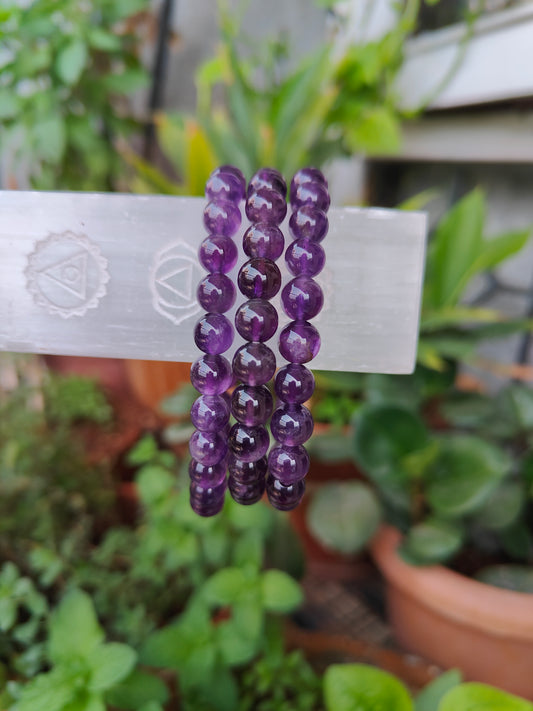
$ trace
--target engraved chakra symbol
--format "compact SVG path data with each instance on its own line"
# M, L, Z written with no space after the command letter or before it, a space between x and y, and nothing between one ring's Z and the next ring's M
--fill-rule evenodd
M155 256L150 272L150 288L152 295L152 304L156 311L177 325L201 311L197 302L194 286L198 281L200 272L197 262L196 251L184 242L177 241L161 249Z
M25 272L28 288L36 303L44 308L50 313L59 315L63 318L74 316L83 316L89 308L97 308L100 298L106 294L106 284L109 280L107 261L101 254L99 248L85 236L68 231L60 234L52 234L37 243L34 250L29 256Z

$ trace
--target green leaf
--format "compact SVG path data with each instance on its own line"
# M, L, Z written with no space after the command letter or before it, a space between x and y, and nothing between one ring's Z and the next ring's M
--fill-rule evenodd
M303 594L299 584L284 572L277 570L266 570L261 577L261 584L263 604L268 611L280 613L287 613L291 612L300 606L303 600Z
M36 709L46 709L46 711L62 711L67 704L72 700L77 690L74 682L74 678L68 676L64 670L57 669L45 674L41 674L22 687L21 695L16 706L17 711L36 711Z
M88 33L88 41L90 46L101 51L110 52L121 50L121 39L116 35L100 27L92 27Z
M390 674L374 667L361 664L346 664L342 665L332 665L328 667L324 675L324 692L326 711L413 711L413 706L408 692L401 682Z
M138 473L136 479L140 497L143 504L149 507L168 497L174 486L174 479L167 469L156 464L145 464Z
M44 160L56 165L62 159L66 145L66 136L65 123L60 115L55 116L50 116L38 122L33 128L33 134L34 148L38 156Z
M4 632L9 631L15 622L17 617L17 601L11 597L2 597L0 600L0 630Z
M362 152L374 154L382 154L395 153L399 150L401 143L400 123L394 111L384 106L380 106L365 109L356 124L346 126L346 138L351 149L355 152Z
M223 667L219 667L212 673L210 684L204 684L201 688L201 698L208 704L208 708L214 711L235 711L239 706L239 687L234 677L230 671Z
M439 706L437 711L533 711L533 704L523 699L487 685L476 683L466 683L458 686L447 693Z
M190 413L191 407L199 395L193 385L185 384L179 388L176 392L164 399L160 404L161 411L165 414L175 416L188 416Z
M96 647L103 641L103 632L98 623L91 599L86 593L80 590L73 590L64 597L59 606L52 614L50 622L50 630L48 647L50 659L56 664L69 661L73 658L88 658Z
M205 583L202 589L202 595L207 602L211 604L224 606L234 604L242 595L243 591L246 587L248 582L242 570L236 567L229 567L218 571L211 576Z
M429 519L424 522L411 527L401 545L399 552L406 561L415 565L430 565L444 562L451 558L460 548L463 542L463 531L460 526L451 522L434 519Z
M347 554L352 554L360 550L371 540L382 520L382 513L380 504L373 492L367 485L359 482L327 484L319 488L312 498L307 513L307 522L312 533L323 546Z
M423 209L432 201L441 195L441 190L437 188L429 188L416 194L400 203L397 207L397 209L405 211L418 211Z
M102 691L110 688L115 684L125 678L132 670L136 661L136 653L132 648L124 644L116 643L108 643L97 647L88 658L88 662L91 672L91 679L88 687L93 691Z
M106 90L117 94L126 95L131 94L145 87L148 83L148 73L141 67L132 67L126 69L120 73L107 75L100 81Z
M475 575L476 579L486 584L495 586L504 589L531 594L533 593L533 568L529 566L508 564L506 565L495 565L484 568Z
M493 269L506 259L522 250L528 241L531 233L530 229L518 230L497 236L484 241L483 246L483 250L472 266L471 271L472 276L477 273Z
M353 449L352 438L346 433L337 429L328 429L327 432L315 432L314 436L306 443L306 447L310 456L320 462L327 463L349 462L352 458Z
M525 505L526 497L523 486L517 482L505 482L496 489L489 497L486 502L476 514L476 520L479 526L491 530L499 531L512 525L519 517Z
M74 39L60 49L56 57L55 66L56 73L63 82L68 85L73 85L78 82L87 62L88 56L87 45L80 39Z
M259 650L259 646L257 638L251 637L244 633L240 625L236 624L234 620L230 619L219 623L215 629L215 637L218 653L220 654L225 665L230 666L239 666L250 662L257 654Z
M453 669L442 674L433 681L428 684L417 696L415 702L415 711L437 711L440 703L445 694L460 684L462 680L462 676L460 671Z
M498 409L502 416L508 419L518 431L527 431L533 429L533 393L530 387L517 383L513 383L500 392L498 396Z
M14 118L18 115L21 108L21 101L13 89L3 88L0 91L0 120L5 120Z

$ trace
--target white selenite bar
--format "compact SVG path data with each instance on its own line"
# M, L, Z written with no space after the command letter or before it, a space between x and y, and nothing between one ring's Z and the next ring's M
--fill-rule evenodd
M195 256L206 233L202 223L203 198L107 194L0 191L0 349L9 351L177 361L192 361L200 355L193 341L193 327L201 312L195 297L197 283L205 274ZM327 254L326 268L317 278L325 292L325 307L313 322L320 331L323 346L311 366L323 369L367 372L408 373L414 368L425 249L426 225L425 214L378 209L332 208L329 213L330 231L323 243ZM280 261L284 282L290 277ZM245 218L237 242L248 224ZM289 320L280 314L280 327ZM234 348L243 342L237 334ZM279 307L279 294L273 302ZM237 296L237 305L245 299Z

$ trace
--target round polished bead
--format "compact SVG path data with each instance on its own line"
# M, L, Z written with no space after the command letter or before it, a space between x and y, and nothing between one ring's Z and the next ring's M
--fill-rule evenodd
M295 363L305 363L310 361L316 356L320 349L320 336L316 328L310 323L306 321L292 321L281 331L279 339L279 350L281 355L290 362Z
M272 224L279 225L285 218L287 211L286 197L276 190L271 188L261 188L249 194L246 203L246 215L251 222L266 222Z
M285 255L285 261L288 269L293 275L297 276L304 275L313 277L322 271L325 264L325 252L322 246L318 243L305 238L301 238L292 242L287 249Z
M283 307L287 315L291 318L297 320L308 320L316 316L322 310L324 299L321 287L312 278L305 276L299 276L287 283L282 292L281 298Z
M240 306L237 311L235 317L235 325L238 332L245 340L257 342L263 342L269 340L276 332L278 325L278 315L275 307L267 301L260 299L251 299Z
M291 363L279 369L276 375L274 385L276 394L283 402L291 404L301 404L309 400L314 391L315 385L314 377L311 371L302 364Z
M247 462L255 461L261 458L266 454L269 444L269 434L265 427L261 425L255 426L248 426L237 423L231 428L228 438L228 443L235 457Z
M238 503L242 505L251 505L261 500L265 490L265 476L253 482L244 484L230 476L228 479L228 488L233 499Z
M304 446L278 446L273 448L270 452L268 458L268 468L271 474L285 485L290 485L302 479L307 475L310 465L310 458Z
M223 509L226 486L225 480L218 485L206 488L194 482L190 483L190 498L191 508L198 514L202 516L212 516L217 514Z
M274 438L283 445L292 446L300 445L307 441L312 435L314 423L311 413L304 405L294 405L286 404L274 411L271 422L271 431Z
M265 223L257 223L250 226L246 231L243 237L243 249L246 255L252 258L266 258L271 260L275 260L279 258L283 252L285 240L282 232L276 225Z
M287 184L281 173L275 169L266 167L258 170L252 177L249 182L247 190L247 197L261 188L273 189L279 192L285 200L287 193Z
M230 321L223 315L219 313L207 313L196 323L194 334L194 339L198 348L205 353L210 354L220 354L226 351L231 345L233 341L233 328Z
M330 203L330 197L327 188L322 184L315 182L306 182L298 185L291 200L291 207L298 208L306 204L312 205L325 212L329 209Z
M244 198L246 189L246 180L242 171L238 168L232 165L225 164L217 167L212 172L210 177L221 175L230 175L238 180L242 188L242 194Z
M296 172L291 181L290 190L290 200L293 201L297 189L300 184L311 182L321 183L325 188L329 187L327 181L324 175L319 169L311 167L303 168Z
M220 172L210 176L206 184L205 193L207 200L212 201L226 200L238 204L244 197L242 185L239 179L233 174L225 172Z
M253 462L246 462L235 457L231 452L228 456L228 471L230 476L235 480L243 484L252 483L266 476L267 470L267 457L265 456Z
M321 242L328 233L329 223L326 213L314 205L310 204L305 204L293 211L289 220L289 229L294 239L309 239L315 242Z
M189 441L189 448L191 456L198 462L207 466L213 465L218 463L226 456L228 449L227 441L225 437L219 433L215 432L204 432L196 429Z
M231 366L228 360L224 357L220 355L205 355L194 362L191 367L191 381L194 387L201 393L205 395L218 395L223 393L231 386L233 379L233 375Z
M232 238L222 235L210 235L202 241L199 250L199 260L203 267L209 272L213 273L217 272L228 273L236 264L238 257L238 249L236 244Z
M211 432L217 432L224 428L228 422L230 412L227 401L222 395L203 395L194 402L191 408L191 420L193 425L199 430Z
M248 343L238 349L235 353L233 360L233 373L236 378L246 384L254 386L263 385L269 382L275 373L276 367L276 359L272 350L263 343Z
M189 474L191 481L205 489L218 486L225 481L226 471L226 458L213 465L207 466L191 458L189 465Z
M236 294L235 286L232 280L224 274L220 273L212 273L202 279L197 288L197 298L200 305L205 311L216 313L223 313L229 310L235 302Z
M203 217L205 226L208 232L228 236L234 235L238 230L241 224L241 213L238 207L232 202L219 200L221 201L211 201L205 206Z
M279 268L271 259L255 258L246 262L241 268L238 275L238 285L242 294L250 299L254 298L269 299L276 295L280 288L281 284L281 274Z
M274 508L283 511L289 511L293 509L300 503L305 491L305 484L303 479L292 484L286 485L271 475L268 475L266 483L266 489L269 501Z
M234 390L232 398L231 411L237 421L248 426L264 425L272 413L273 407L273 398L268 388L264 386L256 386L240 385Z

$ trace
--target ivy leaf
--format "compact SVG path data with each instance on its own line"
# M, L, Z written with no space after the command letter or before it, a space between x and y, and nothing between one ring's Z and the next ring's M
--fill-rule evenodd
M61 80L68 85L73 85L77 83L87 62L88 56L87 45L80 39L74 39L64 46L58 53L55 64L55 70Z
M91 679L89 687L92 691L100 691L108 689L126 677L132 670L136 661L136 653L132 648L124 644L116 643L111 643L97 646L88 659L89 666L91 670Z

